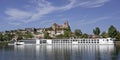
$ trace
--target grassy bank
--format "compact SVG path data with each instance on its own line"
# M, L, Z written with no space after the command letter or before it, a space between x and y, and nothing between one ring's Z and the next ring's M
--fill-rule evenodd
M7 45L9 43L7 42L1 42L0 40L0 45Z
M118 47L120 47L120 41L115 41L115 45Z

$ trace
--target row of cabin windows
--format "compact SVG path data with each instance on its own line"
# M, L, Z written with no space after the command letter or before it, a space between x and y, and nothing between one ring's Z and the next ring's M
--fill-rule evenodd
M99 41L95 42L77 42L80 43L99 43Z
M72 43L72 41L52 41L52 43Z
M98 42L77 42L80 43L100 43ZM71 42L51 42L54 43L73 43Z
M78 41L93 41L91 42L100 41L98 40L54 40L55 42L58 41L67 42L71 41L69 42Z
M103 41L111 41L107 39L108 40L104 40L103 38Z
M100 41L98 40L52 40L55 41Z
M67 40L69 41L65 41L61 40L63 41L54 40L56 41L52 41L52 43L72 43L74 41ZM99 41L78 41L78 43L99 43Z

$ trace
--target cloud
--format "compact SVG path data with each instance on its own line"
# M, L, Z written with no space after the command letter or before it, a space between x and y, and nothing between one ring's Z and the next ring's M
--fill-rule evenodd
M31 16L31 13L26 11L24 11L17 9L8 9L4 12L9 16L7 19L15 20L20 19L25 19Z
M97 17L99 18L94 18L88 21L87 21L83 19L84 20L79 20L79 23L77 20L78 25L80 22L80 25L85 25L94 24L104 20L111 19L111 17Z
M10 25L18 26L22 23L17 22L9 22Z
M104 5L106 3L110 1L111 0L90 0L83 2L79 4L81 7L90 8L100 7Z
M35 12L21 10L16 8L7 8L9 9L5 10L5 14L8 16L6 18L12 21L12 22L17 22L14 24L17 24L18 26L18 22L22 22L20 23L19 24L27 23L38 20L42 20L40 19L42 18L49 14L58 11L56 12L61 11L66 11L76 7L80 7L91 8L93 8L102 6L107 2L111 0L82 0L84 1L80 0L82 1L78 0L68 0L69 3L67 5L61 6L53 6L51 2L49 2L46 0L32 0L32 3L35 5L30 5L31 8L35 8L32 10ZM11 23L13 24L15 23Z
M111 18L109 17L101 17L97 18L93 20L87 22L81 23L85 25L86 24L92 24L105 20Z

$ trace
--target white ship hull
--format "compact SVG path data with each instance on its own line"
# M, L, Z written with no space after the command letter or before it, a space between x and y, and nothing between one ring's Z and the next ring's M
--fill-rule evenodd
M92 39L86 38L88 39L85 38L83 39L43 39L29 40L21 40L24 42L14 42L14 45L41 45L45 44L52 45L57 44L62 45L67 44L80 45L80 44L85 45L83 44L88 45L95 45L93 44L100 45L113 45L114 44L114 40L116 39L110 38L94 38L96 39L90 38Z
M14 42L14 45L24 45L24 42Z

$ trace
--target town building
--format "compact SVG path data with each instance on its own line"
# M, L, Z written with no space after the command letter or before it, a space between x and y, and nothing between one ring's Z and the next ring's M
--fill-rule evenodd
M66 23L65 21L63 25L59 25L55 23L53 23L52 28L53 30L58 29L70 28L68 21Z

